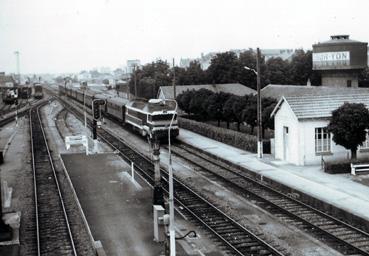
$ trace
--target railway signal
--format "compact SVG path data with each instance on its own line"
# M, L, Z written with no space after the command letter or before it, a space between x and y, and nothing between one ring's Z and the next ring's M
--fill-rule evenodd
M96 120L100 119L101 116L100 111L100 105L104 105L105 104L105 100L101 99L97 99L93 100L92 110L93 112L93 118Z

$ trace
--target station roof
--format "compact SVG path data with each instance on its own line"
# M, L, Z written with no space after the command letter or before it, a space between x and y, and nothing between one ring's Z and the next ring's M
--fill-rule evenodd
M307 96L311 95L315 96L324 95L337 95L349 93L349 94L354 93L369 93L369 88L359 88L337 87L317 86L295 85L288 85L270 84L265 87L261 89L261 97L270 97L276 99L277 101L281 99L282 96L288 97L289 96Z
M177 85L176 88L176 95L178 95L188 90L194 90L207 89L215 93L220 92L230 93L235 95L242 96L250 94L256 94L256 91L253 89L243 85L239 83L230 83L228 84L216 84L194 85ZM163 94L166 99L170 99L174 98L173 87L171 86L161 86L158 95L160 95L160 91Z
M334 95L316 95L294 96L283 96L278 103L271 115L274 116L277 112L282 104L284 103L288 104L291 109L298 119L306 119L327 118L331 117L333 111L340 107L345 103L363 103L369 110L369 91L364 93L356 92Z

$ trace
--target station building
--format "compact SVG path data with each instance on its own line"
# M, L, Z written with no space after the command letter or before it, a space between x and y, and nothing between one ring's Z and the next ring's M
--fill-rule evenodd
M351 159L350 151L339 145L336 145L332 139L332 134L328 133L327 128L333 111L345 103L364 103L369 109L369 88L358 88L358 75L367 65L367 43L352 40L345 36L332 36L331 40L313 45L313 70L321 73L323 85L319 87L299 86L300 87L272 85L262 91L262 96L276 96L280 97L277 105L272 113L274 117L275 127L274 150L275 158L297 165L311 165L320 164L323 159L327 161ZM357 158L369 157L369 141L367 135L367 140L358 148Z

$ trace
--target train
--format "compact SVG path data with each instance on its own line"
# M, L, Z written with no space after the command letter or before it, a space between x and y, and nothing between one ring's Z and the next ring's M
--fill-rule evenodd
M21 99L29 99L32 95L32 87L29 85L20 85L18 88L18 97Z
M90 112L93 104L93 100L98 99L104 100L105 104L101 108L102 115L108 118L113 119L123 125L127 125L129 126L143 136L154 136L160 140L166 140L168 137L168 130L173 117L170 133L171 138L175 138L179 135L179 131L176 108L176 102L173 100L149 99L151 100L141 99L130 100L123 98L87 89L83 91L76 87L61 85L59 87L59 95L64 95L82 104L85 104Z
M2 92L2 100L4 104L9 105L17 104L18 102L18 92L17 88L13 87L14 88L8 88Z
M39 83L34 83L34 98L37 99L42 99L43 97L43 89L41 84Z

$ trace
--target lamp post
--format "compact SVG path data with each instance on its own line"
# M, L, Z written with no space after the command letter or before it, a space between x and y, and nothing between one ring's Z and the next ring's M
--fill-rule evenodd
M254 73L257 77L257 154L258 158L262 158L263 157L263 153L262 132L262 114L261 93L260 94L261 87L260 66L260 50L258 47L257 49L256 64L256 68L257 70L244 66L245 69L254 72Z
M175 256L176 254L175 239L174 218L174 198L173 177L172 159L171 154L171 129L177 110L178 105L176 101L174 100L169 100L175 103L175 109L169 126L168 133L168 142L169 164L169 225L170 247L170 256Z

